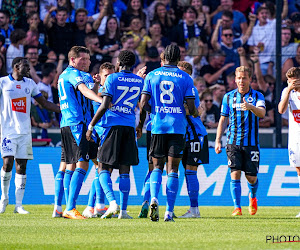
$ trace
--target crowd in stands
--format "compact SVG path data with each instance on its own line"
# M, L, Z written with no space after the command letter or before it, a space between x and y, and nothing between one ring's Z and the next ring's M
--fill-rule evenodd
M222 99L225 93L236 88L234 77L235 68L242 65L251 67L253 71L252 88L263 93L267 102L267 116L259 121L261 127L274 126L275 95L275 62L276 8L281 9L282 23L282 85L286 84L285 74L290 67L300 65L300 6L296 0L283 0L283 6L275 6L275 0L176 0L67 0L8 0L0 2L0 77L12 73L11 62L16 56L26 56L30 62L32 79L37 83L44 96L54 103L58 103L57 81L59 74L68 66L67 53L73 45L87 46L91 54L91 64L89 72L93 75L98 73L100 65L105 62L115 63L118 55L122 50L132 50L136 56L136 63L133 68L134 72L146 65L148 72L160 66L160 54L168 44L175 43L181 48L181 60L187 61L193 65L193 75L194 83L198 90L204 112L201 117L206 128L216 128L219 120ZM54 126L59 126L59 117L54 117L37 105L32 106L32 125L45 129Z

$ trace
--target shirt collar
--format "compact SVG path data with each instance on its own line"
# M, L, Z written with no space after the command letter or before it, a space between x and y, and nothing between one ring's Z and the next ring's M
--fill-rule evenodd
M11 81L18 81L14 79L10 73L8 76ZM25 82L25 80L26 79L22 78L22 81Z

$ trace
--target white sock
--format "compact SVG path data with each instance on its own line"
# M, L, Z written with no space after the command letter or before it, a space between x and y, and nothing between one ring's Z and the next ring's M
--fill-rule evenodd
M190 209L189 209L191 213L195 214L199 214L199 211L198 207L190 207Z
M298 175L299 186L300 188L300 176Z
M158 201L158 200L155 196L154 199L153 197L151 201L155 201L158 205L159 204Z
M114 200L110 202L110 206L113 205L117 205L116 200Z
M54 205L54 210L57 210L58 212L62 212L62 206L56 205Z
M87 207L88 210L94 209L94 207L88 206Z
M15 187L16 187L15 191L16 207L22 206L22 201L24 196L26 181L26 177L28 176L19 174L16 173L15 176Z
M96 206L97 209L104 209L105 208L105 204L103 203L97 203Z
M165 218L168 214L170 217L173 217L173 212L167 211L165 213Z
M8 194L9 192L10 182L12 175L12 171L8 172L5 172L2 167L1 172L1 192L2 190L1 200L7 199L9 198Z
M126 210L122 210L121 209L120 214L127 214L127 211Z

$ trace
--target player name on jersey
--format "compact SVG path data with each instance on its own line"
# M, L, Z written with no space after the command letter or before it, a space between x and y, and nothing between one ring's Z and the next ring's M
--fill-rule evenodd
M132 110L126 107L122 106L121 106L115 105L117 106L113 106L113 107L109 109L112 111L116 111L128 114L132 114Z
M155 106L155 112L160 113L174 113L181 114L182 112L181 108L179 107L167 107Z

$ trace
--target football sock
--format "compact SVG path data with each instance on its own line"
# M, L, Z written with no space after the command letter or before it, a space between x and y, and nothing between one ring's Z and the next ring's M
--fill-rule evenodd
M25 175L17 174L16 172L15 177L15 193L16 207L21 206L22 206L22 201L24 196L26 181L27 176Z
M162 180L162 171L159 169L154 169L151 174L150 177L150 185L151 199L159 197L158 196L158 195L160 188Z
M72 177L70 184L69 196L67 205L66 210L69 211L75 208L76 208L76 201L78 197L79 193L81 189L82 184L86 174L86 172L84 169L80 168L76 168Z
M65 173L62 171L58 171L55 177L55 205L61 206L62 204L62 200L64 192L64 188L63 183Z
M104 204L105 200L105 195L103 189L100 184L99 178L99 174L97 169L96 171L96 175L95 175L97 179L96 186L95 185L96 189L96 204Z
M108 170L102 170L99 174L99 180L102 187L105 195L109 203L114 200L116 200L114 194L112 187L112 183L110 173Z
M94 183L99 182L98 178L95 177L92 183L91 188L89 192L88 205L90 207L94 207L95 202L96 198L96 184Z
M12 175L12 171L8 172L5 172L2 168L1 171L1 192L2 190L1 200L6 199L10 198L9 197L8 194L9 192L10 182Z
M199 182L197 176L197 171L191 170L187 170L185 171L187 186L187 188L190 200L191 206L192 207L198 207L198 202L199 186Z
M167 206L166 211L171 212L173 212L175 203L176 197L178 190L179 182L178 177L178 173L170 173L169 172L166 186L167 200Z
M150 199L150 178L152 171L148 171L148 172L145 178L144 183L144 200L142 201L146 202L144 201L149 201Z
M240 180L231 180L230 185L230 189L232 198L234 203L234 207L237 208L241 208L240 204L241 196L241 185Z
M69 170L66 169L64 178L63 182L64 188L64 192L65 196L66 204L68 203L69 192L71 179L74 172L75 171Z
M130 181L129 174L120 174L119 191L120 189L120 209L126 211L127 207L127 205L130 189Z
M255 184L250 184L248 181L247 185L248 183L248 187L250 192L250 196L251 198L255 198L256 196L256 194L258 186L258 178Z

